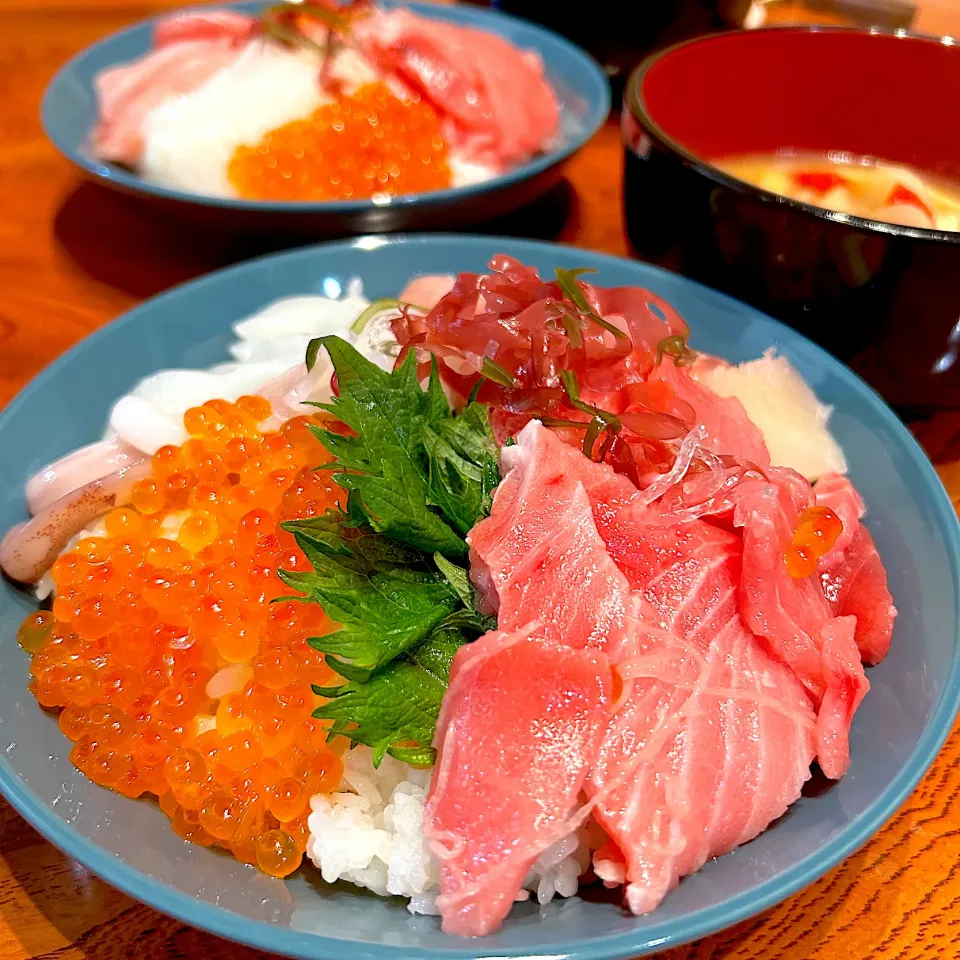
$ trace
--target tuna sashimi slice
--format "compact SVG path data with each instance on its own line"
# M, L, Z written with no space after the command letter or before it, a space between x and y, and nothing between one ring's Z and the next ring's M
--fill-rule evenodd
M790 577L784 561L785 552L797 524L800 510L791 500L789 492L780 485L761 481L748 481L741 485L734 521L743 531L743 568L740 609L747 623L756 634L769 640L776 654L789 665L818 700L823 696L824 684L819 634L820 627L830 616L830 611L817 579L813 577L797 580Z
M441 865L441 893L436 900L446 933L477 937L498 928L510 909L528 871L542 851L571 831L571 820L590 765L609 718L612 678L605 656L595 651L577 650L541 635L534 624L514 633L490 633L458 652L437 727L438 760L425 812L425 834Z
M854 637L856 618L851 615L829 619L822 628L823 645L822 650L826 688L818 713L817 726L817 754L820 765L826 775L835 779L842 775L850 764L849 732L853 717L870 685L863 677L863 671Z
M784 562L785 551L792 538L802 508L813 500L806 480L789 470L769 470L771 481L745 481L735 512L735 524L743 529L743 566L740 587L740 612L752 632L765 639L774 655L788 666L814 697L819 707L817 757L826 776L836 779L844 773L849 757L846 741L853 712L869 688L852 630L832 622L835 618L818 575L797 579L791 577Z
M815 716L810 697L788 667L776 660L744 625L738 613L742 544L740 535L699 520L668 524L610 471L558 443L549 451L554 470L576 473L593 500L594 518L609 553L633 590L632 627L620 651L616 668L625 689L587 784L595 816L615 842L596 853L595 870L607 883L626 879L628 905L637 914L653 909L683 875L696 871L708 859L756 836L797 798L814 755Z
M856 621L855 640L861 659L868 664L878 664L888 653L897 611L887 584L887 574L869 531L861 525L850 545L835 563L821 573L821 578L832 613L837 617L854 616Z
M188 40L218 40L227 39L238 44L247 41L259 28L259 22L253 17L231 10L197 10L178 13L163 18L157 23L154 33L154 41L156 48Z
M103 70L94 80L99 104L99 122L92 136L92 147L100 159L136 166L141 159L144 147L143 125L149 112L168 99L194 91L220 70L234 62L240 52L231 38L184 40L158 48L136 62Z
M424 275L412 278L400 293L398 299L403 302L410 303L427 309L431 309L452 290L456 278L452 275Z
M836 597L825 595L819 576L793 580L782 558L802 510L816 502L813 489L801 475L782 468L738 469L729 486L723 466L725 518L678 520L655 499L664 491L717 480L703 474L658 480L661 490L640 490L605 466L593 463L534 421L525 427L501 458L506 477L496 493L491 516L471 532L476 575L499 602L501 630L520 631L534 615L545 643L586 654L598 648L608 656L620 693L593 760L582 738L576 744L577 759L590 767L584 787L590 810L611 839L595 855L596 874L609 883L625 881L627 905L637 914L652 910L683 876L759 834L797 799L815 757L829 777L840 776L849 763L849 726L868 687L855 641L856 617L841 614L837 600L848 582L838 577ZM865 530L858 524L863 505L847 480L828 477L819 490L846 522L844 548L834 561L856 579ZM451 867L446 889L475 889L459 864ZM519 865L506 872L511 884L499 892L499 911L523 875ZM458 685L471 660L462 651L451 674Z
M718 617L717 630L737 609L735 585L740 575L740 537L704 522L667 523L652 516L634 485L607 465L591 461L534 420L519 433L517 445L504 449L503 466L509 470L495 497L491 518L479 524L469 536L476 551L503 573L493 577L495 582L507 583L520 558L535 548L559 553L571 527L558 529L555 520L561 506L561 496L573 497L574 482L582 488L589 501L593 523L615 567L625 576L629 589L642 592L661 623L689 639ZM601 558L597 560L614 584L621 583ZM704 645L711 639L708 630Z
M354 34L364 49L385 70L393 73L452 119L452 145L464 152L469 160L501 168L527 160L546 146L559 129L560 116L556 98L544 75L542 62L536 53L518 50L500 36L481 30L423 18L407 9L378 11L354 24Z
M655 370L650 379L650 383L663 382L677 398L689 404L696 413L697 422L707 427L705 446L716 454L734 455L759 466L770 465L770 457L761 431L749 418L741 402L735 397L722 397L705 385L693 379L687 368L678 367L671 361L664 360Z
M841 556L854 540L865 512L864 502L849 479L845 476L834 473L828 473L819 478L813 490L817 505L830 508L841 520L843 528L832 548L821 559L821 569L828 567Z
M633 913L642 914L654 909L684 875L697 871L707 860L755 837L798 798L813 758L815 719L808 695L789 669L771 657L734 616L718 634L698 663L689 658L680 672L665 661L641 681L636 679L605 739L587 788L597 806L593 813L626 857L626 902Z
M627 903L636 914L651 911L684 875L694 872L707 860L756 836L798 797L814 754L815 717L810 696L788 667L776 660L744 625L738 613L738 591L741 574L741 539L699 519L670 527L654 521L636 501L623 507L609 528L608 548L642 602L632 650L625 650L618 666L626 690L588 784L597 819L618 845L626 861ZM609 858L596 866L599 875L616 871Z
M604 651L618 652L627 642L634 647L638 598L631 597L626 579L612 561L596 528L583 476L592 490L609 487L609 475L595 475L588 460L551 455L562 443L538 423L530 423L504 458L505 477L496 493L490 517L471 530L470 541L477 558L473 579L488 580L498 596L500 631L462 649L455 658L438 726L438 767L426 816L426 831L444 864L439 905L447 931L470 935L494 930L506 915L530 867L541 851L577 825L569 819L611 715L612 674Z
M558 478L574 479L583 486L590 502L596 524L604 538L603 529L615 521L617 513L622 505L636 498L639 492L634 484L607 464L594 462L583 455L580 450L564 442L553 432L544 427L539 421L534 420L528 423L517 435L515 445L503 449L501 460L502 472L509 474L516 468L522 473L535 455L540 469L545 471L540 478L547 482L557 482Z
M615 655L631 625L626 580L611 559L594 523L591 503L580 476L592 484L589 460L574 452L575 459L568 457L563 442L534 420L519 433L517 445L503 455L507 473L495 495L490 516L471 530L468 540L479 563L474 565L474 582L491 581L499 600L498 625L510 631L537 619L545 637L578 647L592 646ZM584 466L578 473L578 459Z
M737 587L741 571L741 541L737 536L699 520L670 525L644 522L645 510L637 505L626 505L617 515L616 520L605 533L607 547L618 568L623 571L631 588L642 594L655 610L661 624L673 633L690 641L695 640L705 648L714 636L738 612Z
M854 637L862 660L870 665L880 662L888 652L897 611L887 584L887 575L870 533L859 521L864 511L863 502L847 478L833 474L822 477L815 487L817 503L832 508L844 522L844 530L834 547L820 562L820 577L832 614L837 617L854 616L856 620Z

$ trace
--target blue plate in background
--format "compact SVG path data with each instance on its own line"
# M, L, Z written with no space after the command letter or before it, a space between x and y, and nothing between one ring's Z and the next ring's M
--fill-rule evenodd
M518 47L538 51L561 106L561 140L555 148L484 183L394 198L389 204L376 204L369 200L320 202L271 202L207 196L156 186L122 167L96 160L87 144L98 115L93 79L102 69L136 59L150 50L155 20L143 22L104 39L72 59L53 79L43 99L42 118L46 133L63 155L104 185L146 198L175 212L218 225L268 231L291 230L321 235L463 226L503 215L538 197L561 178L563 163L584 145L603 124L610 111L609 83L603 70L588 54L558 35L526 21L493 11L466 5L404 4L423 16L498 33ZM266 5L262 0L246 0L221 5L255 15ZM384 7L399 6L395 0L382 0Z
M100 435L111 403L143 376L160 368L206 366L225 359L231 324L279 297L341 289L351 276L360 276L371 298L395 296L412 274L482 270L493 253L507 252L550 273L554 267L596 267L601 285L644 285L669 301L689 321L695 347L741 362L775 346L793 362L824 402L834 405L833 431L847 452L852 478L868 503L868 523L883 556L900 613L888 659L867 673L873 686L852 724L850 772L823 796L801 798L772 830L687 878L652 915L635 919L609 903L573 899L517 906L499 934L471 942L443 936L436 918L411 916L399 900L383 900L345 886L326 888L311 867L284 883L178 838L152 802L128 800L92 784L68 763L70 744L27 690L29 659L14 640L18 623L34 607L29 597L0 582L0 790L47 838L115 886L165 912L207 930L276 953L318 960L430 960L529 956L594 960L641 955L700 937L758 913L814 880L869 839L903 802L931 762L951 727L960 699L957 592L960 527L950 502L922 450L890 410L850 371L794 331L723 295L647 265L543 243L463 236L359 238L264 258L198 280L149 301L79 344L36 378L0 416L0 531L24 518L23 483L39 466Z

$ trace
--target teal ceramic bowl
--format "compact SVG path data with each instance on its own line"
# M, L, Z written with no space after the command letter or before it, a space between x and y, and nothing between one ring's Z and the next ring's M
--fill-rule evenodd
M557 94L561 111L561 136L554 148L484 183L394 198L388 205L367 200L322 202L270 202L206 196L160 187L119 166L100 162L91 152L88 141L98 115L93 79L102 69L138 58L151 49L154 21L146 21L104 39L73 58L54 78L43 97L42 116L44 131L63 155L101 184L147 200L171 214L223 227L270 232L287 230L325 236L365 232L461 227L502 216L537 198L561 179L563 163L584 145L602 125L610 112L610 87L603 69L586 53L567 40L543 28L496 11L465 5L401 4L393 0L381 0L385 7L404 5L427 17L496 33L520 48L537 51L543 60L546 75ZM268 5L262 0L217 4L254 15Z
M25 517L23 482L41 465L100 435L111 402L144 375L161 367L209 365L224 358L231 323L280 296L328 291L359 275L370 297L394 296L412 274L482 270L493 253L506 252L549 272L555 267L596 267L601 285L643 285L667 300L690 322L696 347L740 362L775 345L792 361L824 401L835 406L833 426L869 508L868 521L887 566L899 616L890 655L868 674L873 687L853 722L850 772L824 795L801 798L775 827L684 881L653 914L632 918L615 903L587 898L517 906L500 932L481 941L445 937L435 918L410 916L401 901L377 899L345 886L327 888L312 869L302 869L287 882L275 881L208 849L196 848L176 837L154 802L126 800L87 781L68 761L69 743L27 690L29 661L14 639L18 623L33 606L31 599L0 582L0 787L15 807L51 841L118 888L186 922L270 952L317 960L430 960L499 957L599 960L643 955L708 934L762 911L814 880L868 840L904 801L933 759L952 725L960 700L958 657L958 521L936 474L915 441L884 403L852 373L802 336L732 299L650 266L559 246L496 238L437 236L359 239L260 259L207 277L153 299L86 339L42 373L0 415L0 530Z

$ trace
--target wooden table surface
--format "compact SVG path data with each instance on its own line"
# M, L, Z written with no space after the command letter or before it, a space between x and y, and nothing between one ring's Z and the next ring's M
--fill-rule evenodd
M138 5L130 0L0 0L0 406L61 351L137 302L172 285L260 251L255 244L155 222L140 209L81 179L44 139L37 117L41 92L57 66L97 38L157 9L161 4ZM870 844L813 886L772 910L725 933L664 954L664 960L912 960L960 957L960 736L956 729L930 772L896 817ZM0 960L107 958L253 958L256 953L186 927L117 892L50 846L0 799ZM567 185L523 215L495 227L499 231L531 234L617 254L626 254L619 205L620 160L617 129L610 125L569 165ZM922 435L955 499L960 499L960 447L953 441L960 427L960 413L923 426Z

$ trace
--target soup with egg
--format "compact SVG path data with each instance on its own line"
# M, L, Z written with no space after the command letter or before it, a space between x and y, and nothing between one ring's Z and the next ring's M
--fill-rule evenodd
M882 222L947 231L960 231L960 184L921 174L905 166L846 155L841 159L810 154L755 154L712 161L716 167L728 174L762 189L823 208Z

